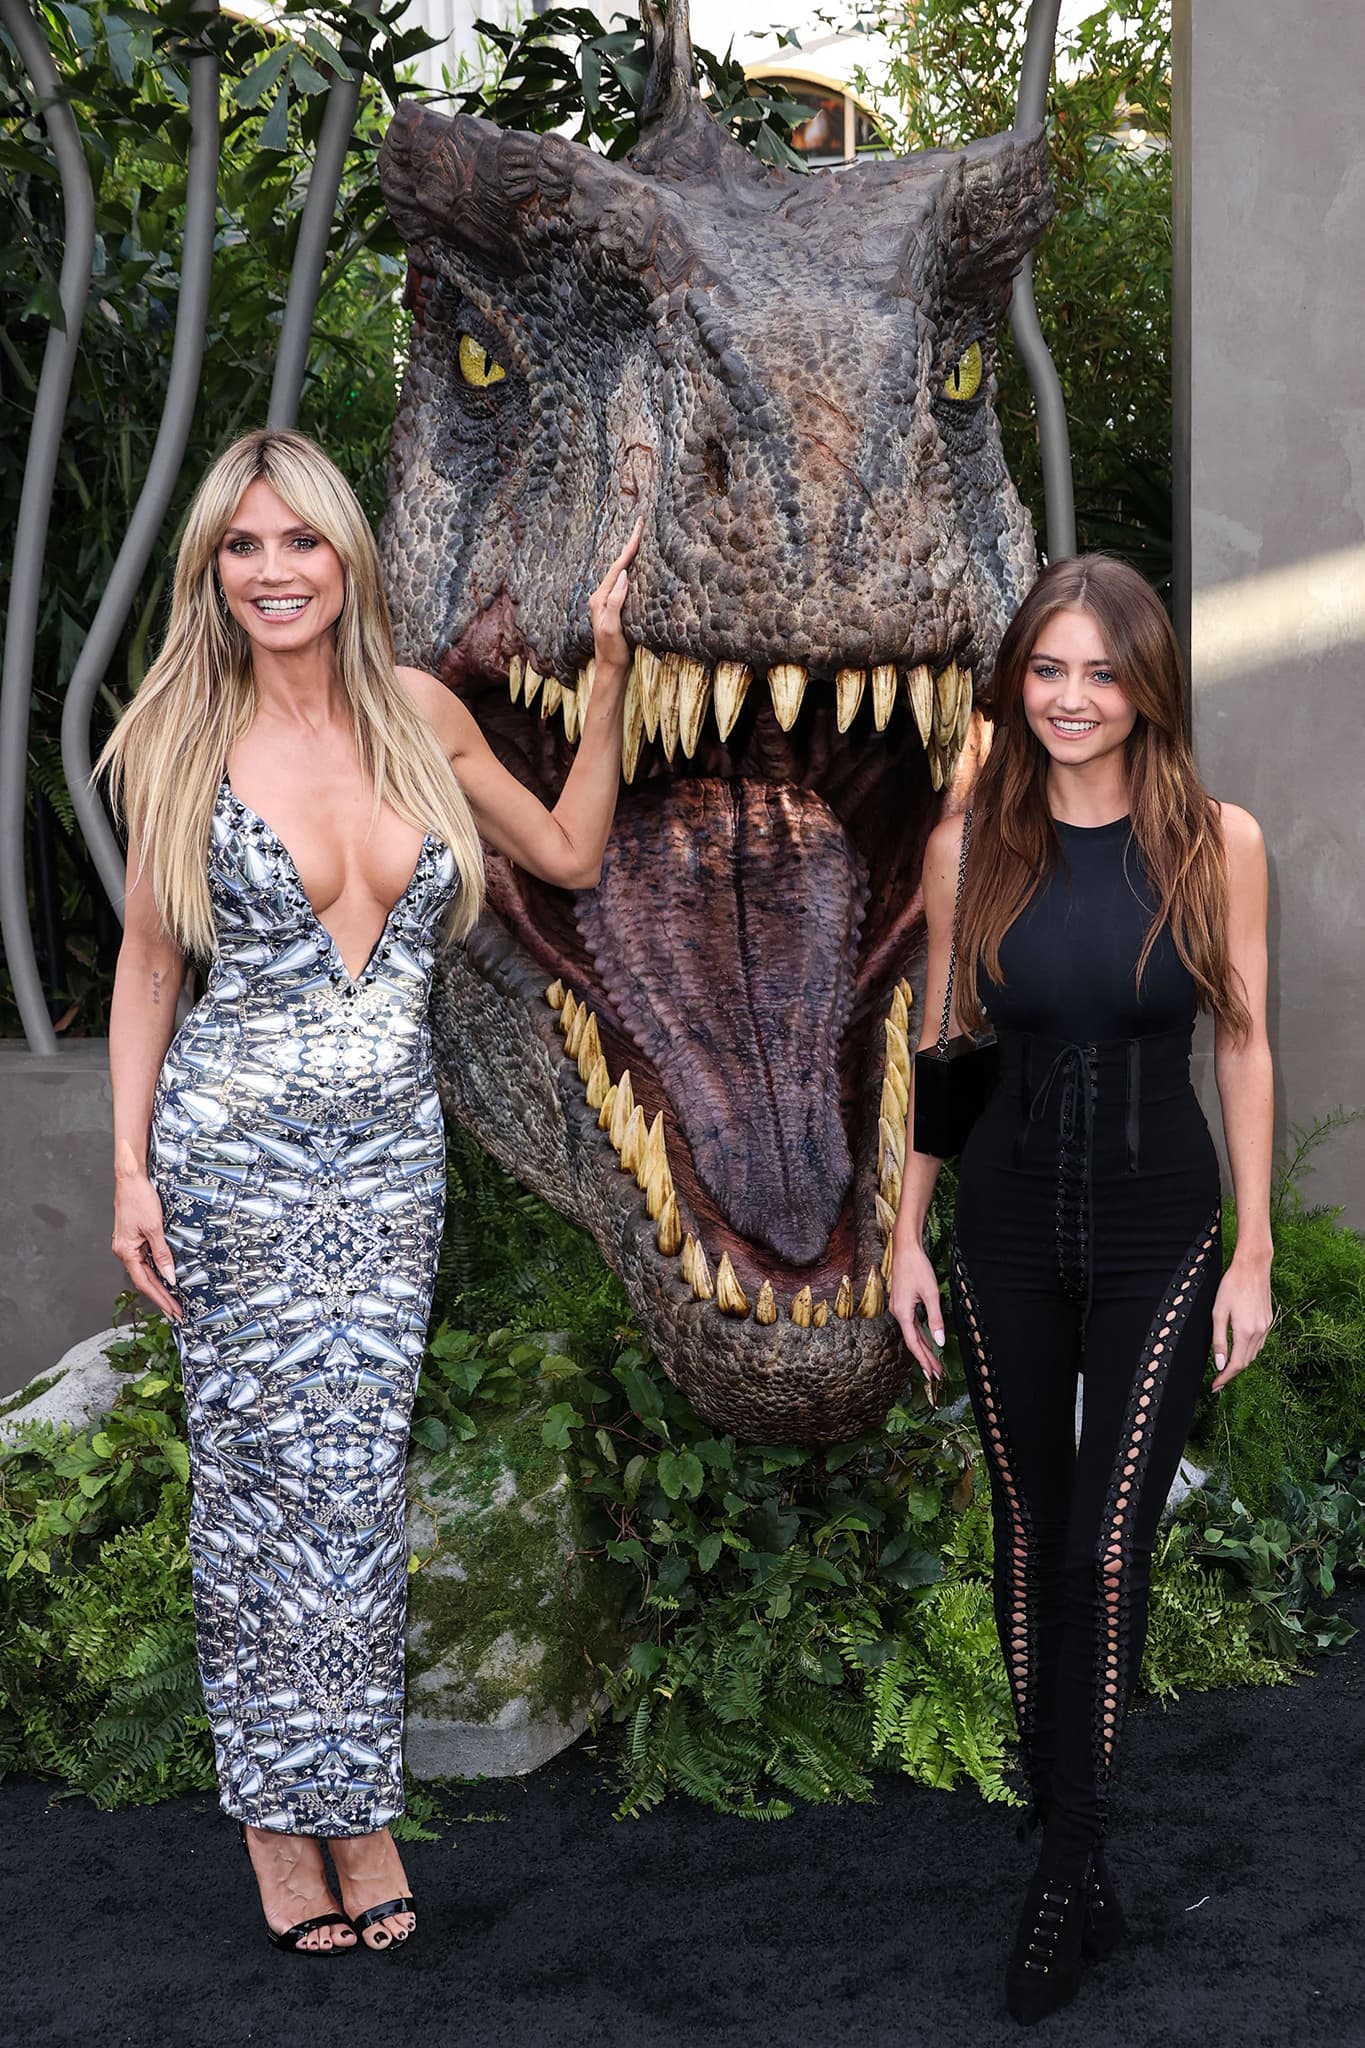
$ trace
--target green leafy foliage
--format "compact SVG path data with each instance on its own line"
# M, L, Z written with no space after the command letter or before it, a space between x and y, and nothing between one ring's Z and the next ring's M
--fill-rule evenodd
M588 8L554 7L507 27L484 19L474 24L488 51L498 53L488 77L460 97L463 111L486 115L502 127L537 133L576 124L571 139L598 147L610 157L622 157L637 138L649 71L648 45L643 21L617 16L625 25L612 31ZM782 93L770 93L761 82L746 79L742 65L728 52L722 57L697 47L698 84L710 112L728 127L736 140L764 160L800 171L805 166L791 146L792 129L807 118L808 110Z
M1271 1291L1278 1312L1261 1355L1217 1395L1205 1393L1195 1418L1193 1435L1200 1457L1228 1474L1231 1488L1255 1513L1269 1512L1286 1480L1306 1481L1319 1474L1333 1449L1360 1445L1365 1425L1365 1239L1341 1223L1339 1210L1310 1205L1301 1186L1317 1150L1332 1134L1357 1118L1340 1110L1291 1133L1291 1150L1277 1175L1271 1204L1275 1246ZM1225 1247L1230 1256L1236 1234L1236 1214L1229 1202L1225 1216Z

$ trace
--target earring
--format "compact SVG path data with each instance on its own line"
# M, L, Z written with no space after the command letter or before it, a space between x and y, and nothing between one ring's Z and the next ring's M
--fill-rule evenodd
M217 606L221 617L226 621L230 616L228 603L221 582L214 576Z

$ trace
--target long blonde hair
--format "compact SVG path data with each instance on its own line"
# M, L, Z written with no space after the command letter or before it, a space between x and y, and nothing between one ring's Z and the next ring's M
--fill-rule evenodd
M485 891L482 849L469 805L431 728L397 679L395 651L374 538L355 495L343 475L317 445L296 431L265 429L241 437L217 459L194 495L176 562L169 624L159 653L100 756L94 775L107 772L113 805L150 868L153 893L164 928L186 952L206 958L216 950L206 867L212 811L230 746L250 725L256 702L250 638L218 599L217 551L248 485L264 478L296 518L331 543L342 563L345 593L334 631L337 678L346 701L358 756L373 792L374 817L384 802L450 848L461 878L448 929L462 938L477 920Z
M1241 1042L1251 1026L1243 989L1229 956L1227 859L1218 808L1199 780L1188 740L1183 667L1178 642L1160 600L1135 569L1114 557L1094 553L1058 561L1042 574L1020 606L1001 641L985 708L995 723L991 749L975 783L969 863L958 930L959 955L981 961L993 980L1001 981L1000 941L1061 857L1047 798L1049 755L1026 721L1023 689L1033 648L1045 623L1062 609L1089 612L1100 630L1115 680L1138 714L1123 751L1133 833L1156 905L1136 967L1138 987L1156 938L1168 924L1178 955L1194 980L1199 1008L1211 1010ZM974 975L963 975L960 1015L974 1029L984 1018Z

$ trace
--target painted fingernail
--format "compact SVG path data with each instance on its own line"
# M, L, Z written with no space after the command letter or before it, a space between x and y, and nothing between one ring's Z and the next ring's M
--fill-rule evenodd
M1227 1362L1224 1354L1215 1353L1215 1362L1217 1369L1221 1371Z
M945 1332L941 1329L936 1329L933 1333L934 1340L937 1345L941 1347L945 1341Z

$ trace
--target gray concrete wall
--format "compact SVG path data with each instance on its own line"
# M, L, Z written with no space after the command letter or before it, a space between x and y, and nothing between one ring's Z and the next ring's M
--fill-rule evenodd
M112 1102L105 1040L73 1041L52 1059L31 1057L20 1040L0 1040L0 1200L6 1239L0 1267L0 1398L51 1366L76 1342L110 1326L115 1297L128 1283L109 1248L112 1218Z
M1365 271L1365 10L1358 0L1319 0L1310 8L1249 7L1244 0L1176 0L1177 472L1177 534L1189 548L1176 597L1188 596L1195 743L1202 774L1214 794L1249 806L1265 829L1271 865L1271 1031L1277 1066L1280 1134L1337 1106L1365 1106L1365 475L1365 350L1360 341ZM1328 1140L1307 1187L1313 1200L1343 1203L1353 1224L1365 1228L1365 1124Z

